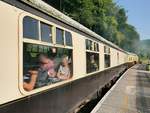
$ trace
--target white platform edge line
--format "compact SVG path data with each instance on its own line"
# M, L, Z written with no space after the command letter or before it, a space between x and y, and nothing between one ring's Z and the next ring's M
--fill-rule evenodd
M97 112L101 106L102 104L106 99L109 95L114 89L118 84L120 80L124 77L129 70L129 69L133 68L132 67L128 69L118 80L113 86L105 95L98 103L95 107L90 113L97 113Z

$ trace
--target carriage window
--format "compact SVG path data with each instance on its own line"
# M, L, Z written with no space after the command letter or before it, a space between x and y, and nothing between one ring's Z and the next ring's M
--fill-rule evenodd
M86 72L89 73L96 71L100 70L99 69L99 56L98 49L99 51L98 43L94 42L90 40L86 39Z
M89 50L89 46L90 46L89 42L90 41L86 39L86 49Z
M109 54L110 54L110 48L106 46L104 46L104 53Z
M105 66L103 67L107 68L110 67L111 64L109 63L111 62L110 59L110 48L106 46L104 46L104 56Z
M99 52L99 44L96 42L94 42L90 40L86 39L86 49L89 50L97 52Z
M72 46L72 36L70 32L65 31L65 35L66 45L68 46Z
M104 56L105 58L104 57L105 61L105 68L106 68L110 67L110 55L105 54Z
M56 83L62 81L70 79L73 75L73 68L72 53L72 49L60 48L53 47L42 45L25 43L23 45L23 75L24 81L23 86L26 91L30 91L36 88L39 88L48 85Z
M94 42L94 51L97 51L97 44L98 43Z
M97 50L99 53L99 44L97 42L96 46L97 44Z
M56 43L59 44L63 45L64 43L64 31L58 28L56 28Z
M92 41L87 39L86 40L86 49L88 50L92 50Z
M41 22L41 40L45 42L49 42L52 43L52 26L46 24Z
M117 51L117 64L119 64L119 53Z
M39 38L39 33L38 24L38 20L34 19L30 17L26 16L25 18L24 16L23 23L23 37L25 38L34 39L38 40Z
M97 53L87 52L86 55L86 61L87 59L86 64L86 69L87 73L91 73L92 72L100 70L99 69L99 54Z

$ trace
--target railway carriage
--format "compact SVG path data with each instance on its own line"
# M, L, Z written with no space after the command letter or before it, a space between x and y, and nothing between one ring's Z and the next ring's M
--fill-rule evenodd
M0 66L0 91L1 89L0 98L0 113L65 113L70 112L78 106L82 102L86 99L90 97L121 73L128 68L128 65L138 61L138 56L134 54L126 52L114 44L108 41L103 38L82 25L63 14L42 1L38 0L2 0L0 3L0 12L1 16L0 21L0 49L1 53L0 58L1 65ZM41 64L39 64L39 58L38 58L40 54L46 54L49 59L54 62L53 70L57 73L62 63L62 57L65 56L67 63L70 75L68 79L58 79L56 75L56 77L49 77L47 83L39 87L35 87L31 90L25 90L23 83L29 83L31 80L30 70L39 69Z
M133 53L129 53L128 51L128 62L137 63L139 60L137 55Z

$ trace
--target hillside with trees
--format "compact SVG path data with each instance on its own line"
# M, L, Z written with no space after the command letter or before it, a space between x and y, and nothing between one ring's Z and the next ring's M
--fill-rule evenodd
M141 40L139 45L139 49L138 53L141 59L142 58L143 60L147 59L150 59L150 39L148 40L149 39L145 40Z
M139 35L136 30L135 27L127 23L127 20L128 18L126 14L126 10L123 8L119 6L111 0L43 0L46 2L62 12L72 18L90 29L103 37L108 40L116 44L122 48L128 51L133 52L137 52L137 47L139 43Z

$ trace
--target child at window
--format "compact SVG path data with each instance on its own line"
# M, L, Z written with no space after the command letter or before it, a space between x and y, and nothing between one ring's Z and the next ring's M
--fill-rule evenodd
M58 70L57 77L62 80L66 80L70 78L70 71L69 66L68 57L66 56L65 55L62 59L62 63L59 68Z

